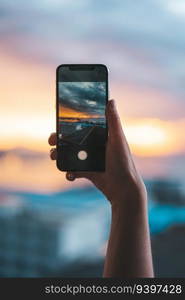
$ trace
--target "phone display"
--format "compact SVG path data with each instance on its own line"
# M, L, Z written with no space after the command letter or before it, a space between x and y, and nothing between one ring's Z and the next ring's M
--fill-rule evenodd
M60 170L65 171L105 171L105 155L107 136L107 124L105 114L106 105L108 100L108 81L107 68L103 65L62 65L57 68L57 165Z

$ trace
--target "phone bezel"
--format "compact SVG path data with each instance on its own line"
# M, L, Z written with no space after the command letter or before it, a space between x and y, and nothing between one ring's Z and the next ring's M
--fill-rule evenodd
M108 73L108 69L106 65L102 64L60 64L56 69L56 148L57 152L58 152L60 148L59 143L59 136L58 138L59 126L58 118L59 116L59 100L58 102L59 96L58 84L59 80L59 70L63 67L71 67L80 68L78 69L85 67L94 67L103 66L105 70L106 78L106 107L108 103L109 92ZM56 164L58 169L63 172L72 171L74 170L65 170L61 167L58 159L56 159ZM106 116L105 114L106 122L106 141L108 138L108 125ZM99 172L97 171L90 171L91 172ZM85 171L89 171L89 170L83 170ZM78 171L77 169L76 171ZM106 156L106 153L105 154Z

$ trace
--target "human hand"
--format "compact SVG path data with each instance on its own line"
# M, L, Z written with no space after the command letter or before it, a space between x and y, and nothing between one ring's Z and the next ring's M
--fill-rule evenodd
M66 172L66 178L71 181L75 180L77 178L85 178L91 181L98 189L102 191L104 195L108 198L112 205L120 207L120 203L124 203L124 198L131 203L135 205L135 202L133 203L133 199L143 198L146 199L146 191L145 186L141 177L137 170L133 161L132 157L126 138L122 129L121 123L115 104L115 100L109 100L106 110L106 115L108 123L108 140L106 150L106 163L105 172ZM52 133L49 138L48 141L51 146L56 146L56 133ZM57 152L56 148L52 148L50 153L51 159L56 160L57 156Z

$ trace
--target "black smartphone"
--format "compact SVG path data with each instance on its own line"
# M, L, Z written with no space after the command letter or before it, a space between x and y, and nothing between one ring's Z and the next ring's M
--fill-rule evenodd
M105 111L108 100L108 70L106 66L102 64L65 64L58 66L56 74L56 100L57 154L57 166L60 171L105 171L105 167L106 145L108 133L107 122L105 114Z

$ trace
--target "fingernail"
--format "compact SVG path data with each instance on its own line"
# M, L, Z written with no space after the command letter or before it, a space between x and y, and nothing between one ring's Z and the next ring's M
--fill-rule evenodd
M68 180L73 181L75 179L75 175L72 173L67 173L66 176Z

